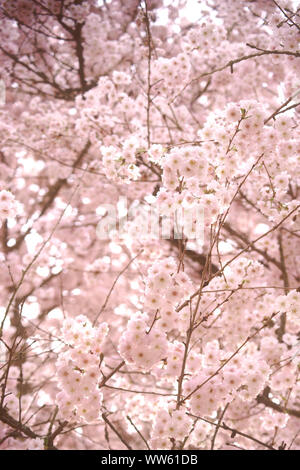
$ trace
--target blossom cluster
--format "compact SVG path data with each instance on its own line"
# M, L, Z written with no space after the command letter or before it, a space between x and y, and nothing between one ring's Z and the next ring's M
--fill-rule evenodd
M88 318L81 314L74 319L66 319L63 324L62 335L64 342L68 345L66 350L60 355L57 364L57 374L59 387L62 391L57 394L57 401L60 413L64 418L70 419L74 418L81 419L87 422L98 420L102 398L102 395L98 387L100 374L99 367L101 360L101 346L108 332L108 327L106 323L101 323L97 328L93 328Z
M5 190L1 190L0 193L0 219L6 219L10 217L14 217L16 215L17 211L17 203L13 194L9 191Z

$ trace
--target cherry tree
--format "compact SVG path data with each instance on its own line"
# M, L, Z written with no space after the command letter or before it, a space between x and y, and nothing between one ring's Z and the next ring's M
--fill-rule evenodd
M279 450L300 448L300 384L299 380L300 286L300 115L300 10L298 1L276 0L142 0L0 0L1 105L0 110L0 265L0 449L66 449Z

